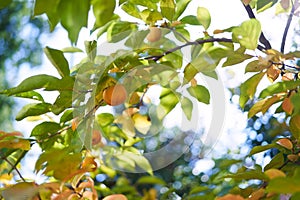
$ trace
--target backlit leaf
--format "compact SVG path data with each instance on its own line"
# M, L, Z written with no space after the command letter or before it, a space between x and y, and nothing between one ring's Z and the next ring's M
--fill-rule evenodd
M273 84L266 88L260 93L259 98L264 98L268 96L273 96L271 95L277 94L283 92L285 92L289 90L294 89L300 85L300 81L299 80L297 81L288 81L280 82Z
M69 65L65 57L64 56L62 51L55 49L49 48L51 47L46 47L44 50L45 53L48 58L53 65L56 69L60 75L62 77L69 76L70 72L69 67Z
M192 0L176 0L176 12L174 18L175 20L179 18L186 9L186 8L189 4L191 1Z
M262 146L256 146L251 149L250 154L251 155L252 155L268 150L272 148L274 148L277 146L273 143L270 144Z
M242 109L245 105L249 99L252 99L256 91L256 89L259 83L263 77L265 73L261 72L261 73L256 74L243 83L242 83L240 88L241 92L240 96L239 103Z
M300 115L298 114L293 116L292 116L289 123L290 127L290 130L292 134L295 138L300 139Z
M234 28L232 31L234 40L238 42L244 47L247 49L254 50L257 48L258 42L259 37L261 32L261 26L259 21L255 19L251 19L244 22L238 27Z
M191 120L193 108L193 104L192 101L185 97L182 97L181 102L180 100L181 106L181 107L188 120Z
M188 15L188 16L183 17L180 21L185 24L196 25L201 25L201 24L196 16L192 15Z
M172 21L175 13L175 9L176 5L175 6L174 0L161 0L160 3L161 12L163 16L163 17L167 18L170 21Z
M209 104L210 100L210 96L209 92L207 88L201 85L196 85L198 86L192 86L187 89L191 96L195 97L198 101L206 104Z
M29 116L37 116L43 114L44 114L50 111L51 105L52 104L46 103L32 103L24 106L18 113L16 117L17 122L18 121L23 119Z
M93 7L93 11L96 19L93 30L94 29L99 28L101 27L111 20L114 14L113 14L115 7L115 1L97 0L92 0L91 3Z
M206 29L208 29L208 28L210 25L211 21L211 17L209 12L206 8L202 7L198 7L197 12L197 17L202 26Z

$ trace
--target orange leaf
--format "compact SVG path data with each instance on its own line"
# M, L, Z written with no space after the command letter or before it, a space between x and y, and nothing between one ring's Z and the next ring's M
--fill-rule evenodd
M86 157L83 161L81 167L83 169L87 171L87 172L91 172L96 170L97 168L97 163L95 162L95 158L93 157Z
M284 172L278 169L277 169L271 168L273 169L268 169L268 170L264 172L270 179L273 179L279 177L285 177L286 175Z
M273 82L277 79L281 72L275 65L270 66L267 70L267 76L270 81Z
M106 196L106 197L102 199L104 200L128 200L127 197L122 194L114 194L112 195Z
M227 195L221 197L217 197L216 200L244 200L244 198L242 196L238 195L231 194L227 194Z
M286 73L282 76L282 80L285 81L289 81L294 80L294 73Z
M291 115L293 111L294 107L294 106L291 101L290 97L288 97L284 99L282 104L282 108L287 114Z
M291 141L287 138L281 138L283 139L279 139L276 143L283 147L284 147L290 150L293 149L293 145Z

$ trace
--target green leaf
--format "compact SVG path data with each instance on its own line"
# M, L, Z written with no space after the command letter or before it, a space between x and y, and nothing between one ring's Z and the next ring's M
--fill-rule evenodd
M16 120L19 121L29 116L37 116L43 114L44 114L50 111L51 105L52 104L46 103L32 103L24 106L18 113L16 117Z
M152 168L149 162L144 156L135 154L134 153L130 153L129 155L134 162L135 162L137 166L144 170L151 175L153 175Z
M201 85L196 85L198 86L192 86L187 89L191 96L195 97L199 102L202 102L206 104L209 104L210 100L210 96L209 92L207 88Z
M0 9L2 9L8 6L12 1L13 0L4 0L0 2Z
M137 49L142 48L140 47L144 44L144 40L147 35L149 32L145 30L140 30L142 31L137 31L132 33L127 40L126 39L125 45L132 48L133 49Z
M36 75L28 78L23 81L16 87L5 90L0 92L0 93L9 95L13 95L25 92L31 91L35 89L45 88L47 90L56 90L52 87L55 85L60 85L58 84L60 80L57 78L52 76L41 74L40 75Z
M161 93L160 96L160 103L157 109L158 115L160 119L161 119L167 115L177 104L179 102L179 98L178 98L177 94L173 93L175 92L167 88L163 88Z
M281 167L284 163L284 157L282 152L279 153L273 157L269 164L268 164L264 167L264 171L265 171L272 168L277 168Z
M265 68L260 65L259 64L259 60L255 60L250 62L249 62L246 67L245 70L245 72L258 72L264 69Z
M237 52L233 52L232 54L228 56L226 60L223 64L223 67L230 66L241 63L246 60L252 58L253 56L246 54Z
M217 75L216 71L212 71L208 72L200 72L206 76L210 77L216 80L218 80L218 73Z
M61 23L64 28L68 31L68 35L71 42L76 43L78 38L79 33L82 27L86 27L87 25L88 14L90 7L90 1L74 0L62 0L64 1L60 1L58 8L59 15L61 16ZM105 4L109 4L107 1ZM108 1L111 2L115 2L113 1Z
M232 30L233 36L234 41L236 41L240 43L241 45L247 49L254 50L257 48L258 42L259 37L261 33L261 25L259 21L255 19L251 19L244 22L238 27L236 27Z
M257 11L258 13L263 11L271 7L275 4L276 4L278 0L260 0L258 1L257 2Z
M300 115L298 114L293 116L292 116L289 123L290 127L290 130L292 134L296 139L300 139Z
M148 0L130 0L130 2L136 5L140 5L145 7L149 9L156 10L157 10L157 5L158 1Z
M186 8L189 4L191 1L192 0L176 0L176 12L174 16L174 19L177 20L182 14L186 9Z
M121 7L126 13L130 15L139 19L141 18L140 13L140 11L136 5L130 2L125 2L127 3L124 3Z
M206 8L202 7L198 7L197 12L197 16L198 20L205 29L209 29L208 28L210 25L211 21L211 17L209 12Z
M249 155L253 155L264 151L268 150L272 148L275 148L276 146L276 144L274 143L272 143L267 145L261 146L256 146L252 148Z
M256 91L256 89L259 83L263 77L265 73L263 72L256 74L243 83L241 84L240 88L241 92L240 96L239 103L242 109L245 105L249 99L252 99Z
M79 53L83 52L83 50L79 48L75 47L66 47L60 50L65 53L76 53L79 52L77 53L81 52Z
M68 91L62 91L59 96L58 96L51 109L52 112L57 115L59 114L68 108L70 108L72 105L72 92Z
M34 16L43 14L45 12L49 20L50 30L52 32L60 20L60 14L58 13L58 9L57 9L61 0L54 0L50 1L44 0L36 0L35 3L34 12Z
M96 118L98 123L102 128L108 126L112 123L113 123L114 119L114 116L112 114L108 113L102 113L96 116L98 117Z
M108 22L113 18L115 6L115 1L97 0L92 0L91 5L92 3L93 9L93 11L96 19L93 30L94 29L99 28L106 24Z
M185 24L196 25L201 25L201 24L196 16L192 15L188 15L188 16L183 17L180 21Z
M27 98L40 101L43 102L44 102L44 100L42 96L37 92L33 91L30 91L26 92L20 93L13 95L16 97Z
M213 72L221 60L223 58L227 56L228 51L225 49L219 47L215 47L213 46L211 47L210 47L204 51L203 52L203 47L200 54L190 63L186 66L184 70L184 74L185 82L189 82L198 72Z
M183 27L179 27L174 30L174 34L177 40L179 40L181 42L187 42L185 41L190 40L190 35L188 31Z
M148 24L155 24L157 20L162 20L163 18L162 14L156 10L152 10L146 9L147 10L143 10L140 14L140 15L143 20L144 21Z
M135 183L140 185L143 184L149 184L158 185L162 185L162 186L166 185L166 182L163 180L157 177L153 176L144 176L140 178L139 178L137 182Z
M110 42L116 43L116 42L120 41L129 36L132 31L136 29L136 25L132 23L124 21L119 21L112 23L110 27L108 28L107 33L107 40Z
M255 170L249 170L251 171L242 172L234 174L232 174L224 176L224 178L233 178L235 180L250 180L254 179L263 180L268 180L268 178L263 172Z
M69 65L65 57L64 56L62 51L50 48L51 47L46 47L44 50L45 53L48 58L53 65L57 70L61 77L69 76L70 72L69 67Z
M53 122L41 122L43 123L39 124L32 129L31 136L35 137L38 140L42 140L50 137L50 135L54 134L59 131L62 127L57 123Z
M73 119L73 110L69 109L71 110L66 110L63 114L60 119L60 123L64 123L69 121Z
M191 194L195 194L205 191L209 190L209 187L203 186L195 186L197 187L193 187L189 193L191 196Z
M160 3L160 7L162 15L170 21L172 21L175 14L175 8L176 6L174 0L161 0Z
M273 96L271 95L277 94L283 92L285 92L289 90L297 88L300 84L300 80L296 80L298 81L289 81L279 82L271 85L265 89L260 93L259 98L264 98L268 96Z
M191 120L193 108L193 104L192 101L185 97L182 97L181 101L180 104L181 102L181 107L186 116L188 120Z

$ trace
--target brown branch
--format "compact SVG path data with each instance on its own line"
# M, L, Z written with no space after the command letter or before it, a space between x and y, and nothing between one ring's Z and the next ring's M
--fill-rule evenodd
M272 48L270 43L266 38L263 33L262 31L259 38L259 40L264 46L264 48L265 50L270 49ZM243 4L248 14L249 18L253 19L257 19L256 18L251 7L249 6L251 5L247 5ZM262 50L261 48L260 50Z
M289 28L295 11L295 6L292 1L292 8L289 15L286 26L284 30L284 31L281 44L281 53L284 53L285 44Z
M162 54L160 55L154 56L150 56L143 59L151 60L156 61L157 61L161 58L167 55L183 48L187 46L196 45L200 45L205 43L216 42L224 42L233 43L232 39L224 38L213 38L212 36L212 38L200 40L192 41L193 42L188 42L182 45L174 47L174 48L168 50Z
M25 179L20 172L15 165L8 160L7 157L5 157L1 156L1 160L2 159L8 163L10 166L11 164L11 166L17 173L24 183L25 182L27 181Z

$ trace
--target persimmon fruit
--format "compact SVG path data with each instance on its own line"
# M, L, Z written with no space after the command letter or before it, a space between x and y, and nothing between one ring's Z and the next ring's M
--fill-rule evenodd
M115 106L119 105L125 102L126 98L127 98L127 94L126 90L124 86L120 84L115 85L111 86L110 86L103 91L103 99L108 105Z

